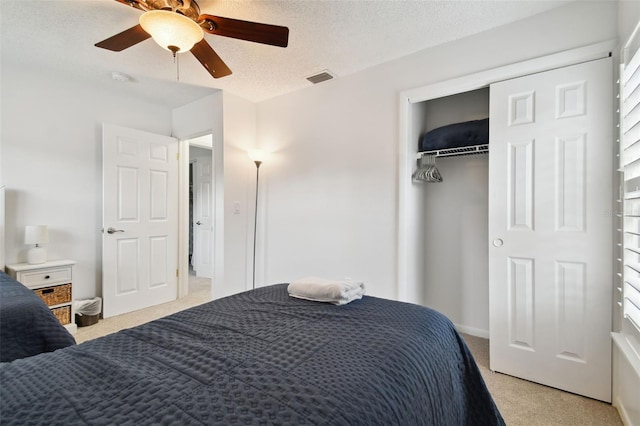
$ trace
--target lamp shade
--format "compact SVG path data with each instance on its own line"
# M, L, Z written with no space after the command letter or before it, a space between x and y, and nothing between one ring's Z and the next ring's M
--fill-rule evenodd
M194 44L203 39L204 35L202 28L193 20L181 14L166 10L153 10L143 13L140 17L139 22L142 27L154 40L157 44L166 49L173 52L185 52L190 50Z
M248 155L251 160L255 162L259 162L261 163L265 161L269 155L270 154L262 150L252 150L248 152Z
M48 230L46 225L29 225L25 227L25 238L24 240L25 244L42 244L48 242Z

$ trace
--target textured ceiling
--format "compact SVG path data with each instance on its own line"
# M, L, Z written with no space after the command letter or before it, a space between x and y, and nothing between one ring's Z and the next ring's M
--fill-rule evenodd
M178 65L174 63L170 53L159 47L150 39L118 53L94 47L95 43L137 24L141 12L112 0L58 1L0 0L0 48L3 66L27 66L65 75L69 78L128 92L173 107L187 103L208 93L204 88L224 90L256 102L310 86L306 77L327 69L339 78L366 68L433 46L461 38L518 20L563 5L568 1L518 0L514 1L372 0L199 0L201 12L215 15L290 27L289 47L280 48L212 35L204 36L234 73L230 76L214 80L190 53L179 55ZM129 83L116 83L110 77L113 70L132 76ZM179 67L179 83L175 82Z

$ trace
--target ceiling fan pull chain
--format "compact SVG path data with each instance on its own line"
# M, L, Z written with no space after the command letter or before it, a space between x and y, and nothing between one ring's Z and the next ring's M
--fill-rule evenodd
M177 51L172 51L173 55L174 62L176 65L176 80L179 81L179 55L177 55Z

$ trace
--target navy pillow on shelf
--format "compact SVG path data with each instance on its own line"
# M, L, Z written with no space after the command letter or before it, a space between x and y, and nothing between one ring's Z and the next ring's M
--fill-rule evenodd
M443 126L430 131L422 135L419 140L419 152L440 150L444 149L489 144L489 118L486 119L470 121Z

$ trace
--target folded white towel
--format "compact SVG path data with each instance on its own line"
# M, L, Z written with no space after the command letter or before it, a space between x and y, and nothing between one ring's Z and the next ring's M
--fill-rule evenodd
M290 296L308 300L332 303L338 305L342 305L361 298L365 293L365 288L363 282L341 281L331 280L315 277L308 277L293 281L288 286L288 292Z

